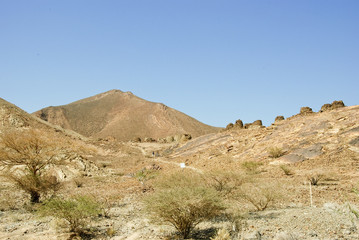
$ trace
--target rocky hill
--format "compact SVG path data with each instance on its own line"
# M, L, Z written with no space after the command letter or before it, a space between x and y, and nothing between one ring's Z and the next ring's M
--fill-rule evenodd
M172 157L185 157L189 159L194 155L193 164L197 165L206 164L206 166L212 165L211 160L223 156L231 157L236 161L249 161L266 162L270 164L282 164L307 162L307 160L342 159L341 164L346 160L350 160L359 159L359 106L354 106L335 108L327 108L327 103L318 114L311 111L304 111L307 107L301 109L300 113L287 119L277 117L275 122L270 127L265 127L260 124L251 124L246 128L242 124L238 124L239 120L225 131L215 134L206 135L190 141L172 153ZM271 157L273 151L277 151L279 155ZM337 164L337 160L332 163Z
M212 127L204 124L193 118L160 103L149 102L134 95L130 92L123 92L119 90L113 90L103 93L62 106L52 107L47 107L32 114L50 123L58 125L64 128L73 130L85 136L89 137L102 138L113 137L118 140L127 141L136 138L151 138L155 139L162 138L179 134L190 134L194 137L210 133L217 132L219 128Z

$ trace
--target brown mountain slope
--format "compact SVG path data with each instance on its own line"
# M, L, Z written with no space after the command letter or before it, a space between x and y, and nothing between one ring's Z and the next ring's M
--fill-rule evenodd
M195 137L205 134L216 132L220 129L213 127L204 124L180 112L166 106L160 103L155 103L147 101L136 96L129 92L123 92L119 90L113 90L100 94L62 106L44 108L34 113L34 115L44 120L62 127L73 130L85 136L100 137L105 137L112 136L119 140L131 140L137 137L143 138L147 137L156 138L162 138L177 134L188 133Z

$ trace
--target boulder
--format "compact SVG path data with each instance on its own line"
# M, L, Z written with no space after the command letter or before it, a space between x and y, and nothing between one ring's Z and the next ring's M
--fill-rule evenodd
M239 128L243 128L243 124L242 120L238 119L235 123L234 127Z
M246 123L244 126L245 129L247 129L253 124L249 123Z
M182 142L187 141L192 139L192 136L189 134L182 134L180 140Z
M229 130L233 128L234 126L234 124L233 123L229 123L226 127L226 130Z
M330 104L324 104L321 108L320 112L323 112L328 111L332 109L332 105Z
M331 105L332 105L332 109L335 109L345 107L345 105L342 100L338 100L340 101L333 101Z
M342 100L338 100L340 101L334 101L330 104L324 104L321 108L320 112L330 111L331 110L339 108L345 107L345 105Z
M278 116L275 118L275 122L277 122L285 120L284 116Z
M304 115L313 113L313 110L309 107L301 107L300 112L301 115Z
M262 121L261 120L257 120L253 122L252 125L257 126L262 126Z

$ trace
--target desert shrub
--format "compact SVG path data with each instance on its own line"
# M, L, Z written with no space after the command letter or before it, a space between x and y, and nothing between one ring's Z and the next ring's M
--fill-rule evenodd
M60 186L60 185L53 180L52 181L48 175L49 167L63 164L65 160L76 158L75 148L63 139L54 134L38 130L33 130L29 130L4 132L0 137L0 166L7 169L7 177L18 185L23 190L30 195L32 204L40 201L40 196L45 193Z
M259 167L263 165L261 162L251 161L246 161L241 164L241 165L244 170L248 173L253 174L259 173Z
M201 177L193 173L181 172L163 178L155 183L155 192L145 199L145 203L147 211L155 222L172 225L184 238L187 238L195 226L199 223L205 220L210 219L220 214L224 209L222 201L217 192L213 189L206 186L203 182Z
M284 165L280 165L280 169L283 171L285 175L289 176L293 175L293 173L292 169L288 167L289 166L282 164Z
M220 195L224 196L228 196L241 186L246 180L244 176L238 172L231 171L215 170L216 171L211 171L204 174L204 180L207 185L208 186L214 189L220 193Z
M281 198L281 192L279 186L273 184L257 181L253 182L252 182L244 184L241 188L238 194L238 197L248 202L254 206L258 211L262 211L266 209L266 208L280 198Z
M40 193L42 195L50 194L51 196L53 195L61 188L62 184L58 181L56 177L45 175L47 176L38 175L34 175L30 173L21 174L17 174L13 172L7 176L11 181L15 182L18 187L30 195L31 199L29 200L33 203L35 203L39 202L40 197Z
M319 181L323 179L325 177L324 174L316 172L312 173L311 173L307 175L307 180L312 184L310 185L317 186L319 182Z
M276 147L271 147L267 149L269 156L269 157L274 158L278 158L284 155L284 152L282 148Z
M93 217L97 216L101 211L100 204L91 198L87 196L77 196L72 198L68 199L53 198L44 202L44 203L39 209L40 215L45 216L52 216L59 219L63 219L67 222L69 227L69 231L76 233L80 235L84 233L86 225L88 225Z
M211 238L211 240L231 240L231 238L230 233L225 229L223 228L219 230L218 231L215 237Z

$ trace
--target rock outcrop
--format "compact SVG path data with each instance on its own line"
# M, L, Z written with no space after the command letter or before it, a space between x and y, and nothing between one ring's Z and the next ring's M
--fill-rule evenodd
M334 101L330 104L324 104L321 108L320 112L330 111L331 110L339 108L345 107L345 105L342 100L338 100L340 101Z

